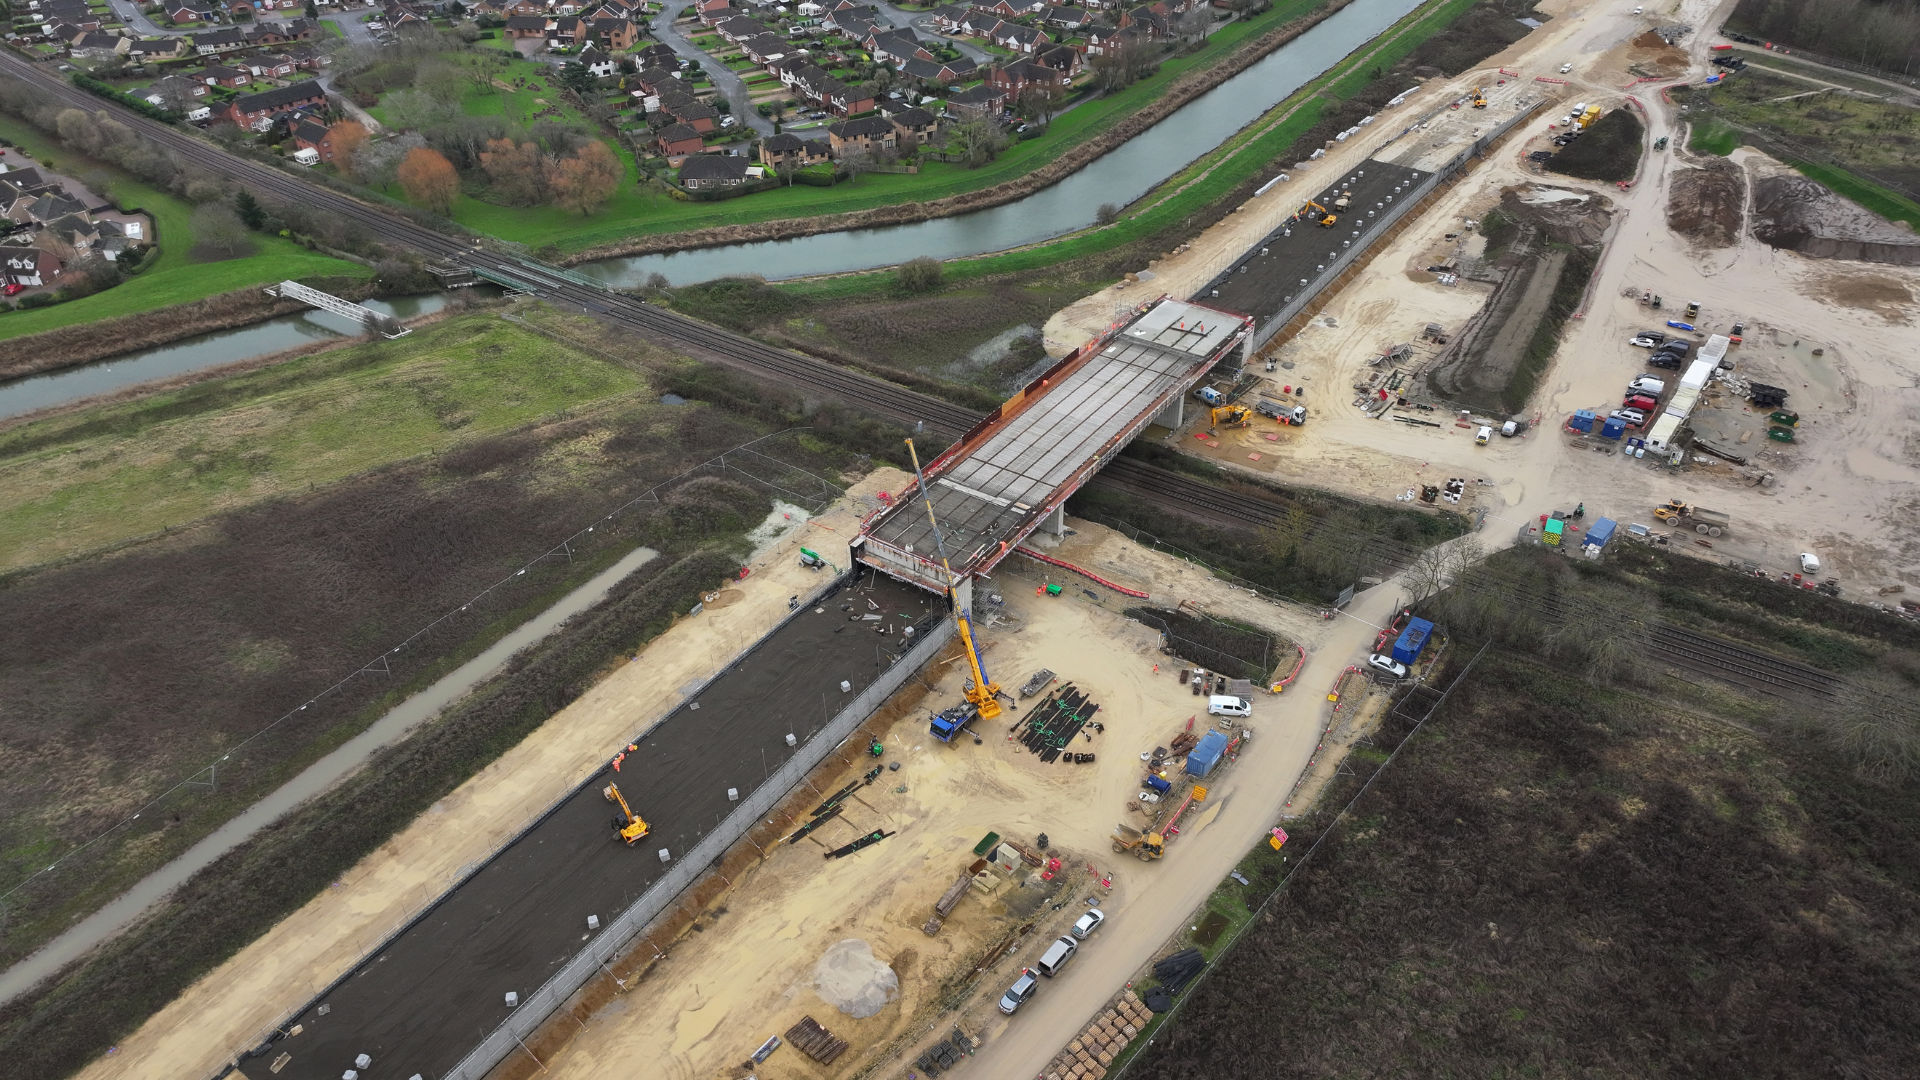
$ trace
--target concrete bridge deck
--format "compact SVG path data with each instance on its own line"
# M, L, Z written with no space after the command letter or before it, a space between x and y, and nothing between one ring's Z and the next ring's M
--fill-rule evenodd
M1017 394L924 470L956 581L989 570L1030 533L1050 520L1058 531L1062 504L1150 422L1179 401L1217 364L1243 350L1253 326L1245 315L1164 297L1140 308L1102 337L1073 353ZM901 580L943 593L948 586L923 498L915 491L871 519L853 544L854 558Z

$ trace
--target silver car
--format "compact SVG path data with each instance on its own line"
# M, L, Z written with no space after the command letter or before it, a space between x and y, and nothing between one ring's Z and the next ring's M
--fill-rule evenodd
M1038 976L1031 968L1023 969L1019 977L999 1001L999 1009L1003 1014L1013 1015L1021 1005L1033 996L1038 987Z
M1091 908L1071 927L1071 933L1075 938L1084 940L1090 937L1102 924L1106 917L1099 908Z
M1367 662L1370 667L1397 678L1404 678L1407 673L1407 668L1387 654L1371 654Z

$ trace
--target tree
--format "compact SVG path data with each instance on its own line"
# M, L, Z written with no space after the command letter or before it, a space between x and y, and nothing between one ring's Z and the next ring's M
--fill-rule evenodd
M190 217L189 226L195 240L194 252L205 259L228 259L250 254L253 248L252 238L239 216L224 203L210 202L196 208Z
M354 162L356 154L366 141L368 133L363 125L356 121L346 120L334 123L329 129L329 141L333 149L333 163L341 172L351 174L355 171Z
M315 0L307 0L304 10L306 18L317 20L319 17L319 11Z
M1028 119L1044 124L1049 123L1065 96L1063 88L1055 84L1044 84L1036 83L1025 88L1018 98L1017 111Z
M426 145L424 137L417 133L410 132L402 135L368 142L359 150L354 160L356 174L364 184L377 188L384 188L395 180L399 165L412 150Z
M1096 224L1103 226L1110 225L1119 217L1120 209L1115 203L1103 203L1096 211Z
M555 202L563 208L589 215L600 209L615 192L622 173L620 162L604 143L596 140L581 147L576 153L560 162L554 171L551 181Z
M988 117L982 117L957 125L952 132L953 144L968 166L975 167L991 162L1007 144L1006 132L998 122Z
M398 179L409 200L443 214L447 212L459 191L460 181L458 172L447 158L437 151L424 147L418 147L409 151L398 168Z
M547 162L538 145L532 142L517 143L511 138L489 139L480 155L481 167L486 174L496 196L510 205L533 205L543 201L547 188Z
M560 68L559 80L563 85L584 96L592 91L595 87L597 80L582 61L569 60Z
M438 60L434 60L422 64L415 74L412 83L414 89L428 96L431 100L453 112L457 112L466 89L470 85L467 71L456 65Z
M267 215L265 210L250 192L242 191L237 196L235 206L239 217L248 228L257 231L265 224Z
M940 285L943 275L943 263L930 257L920 256L896 267L896 279L900 286L908 292L921 293L931 291Z
M423 90L411 89L387 94L382 101L389 127L401 129L422 130L445 121L457 112L457 105L437 98Z
M90 154L98 153L101 143L101 133L92 116L79 109L70 108L61 111L56 118L56 130L62 142L74 149Z

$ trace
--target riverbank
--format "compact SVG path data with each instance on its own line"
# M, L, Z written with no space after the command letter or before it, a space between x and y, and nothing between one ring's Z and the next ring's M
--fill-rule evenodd
M754 222L621 239L566 255L557 260L563 265L705 247L783 240L826 233L909 224L982 210L1014 202L1054 184L1114 150L1349 6L1355 0L1333 0L1324 6L1283 23L1212 64L1178 75L1158 98L1118 120L1114 126L1063 152L1060 156L1010 181L942 198L881 206L852 212Z

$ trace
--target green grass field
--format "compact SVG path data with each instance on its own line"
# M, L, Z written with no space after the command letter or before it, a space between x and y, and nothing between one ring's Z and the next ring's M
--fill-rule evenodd
M0 569L37 563L174 526L257 500L310 489L376 467L500 432L573 406L646 390L638 374L485 315L468 315L433 324L397 341L352 346L130 402L106 405L22 425L0 434Z
M1739 130L1721 121L1711 119L1695 122L1690 128L1689 148L1695 151L1723 156L1730 154L1742 144L1742 135Z
M107 291L45 308L0 313L0 337L11 337L189 302L235 289L295 278L326 276L366 277L370 272L360 265L316 253L279 237L255 236L255 255L214 262L197 261L192 255L191 204L65 149L19 121L0 117L0 134L42 161L52 161L63 174L74 175L101 168L115 176L108 194L129 209L143 210L153 216L161 255L142 273Z

